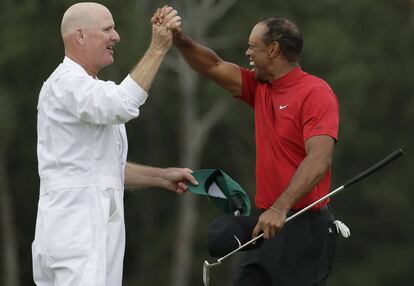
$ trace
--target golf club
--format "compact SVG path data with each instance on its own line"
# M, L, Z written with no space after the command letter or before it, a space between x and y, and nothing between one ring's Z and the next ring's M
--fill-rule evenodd
M379 170L399 157L404 154L403 153L402 149L397 149L389 155L371 167L362 172L346 182L341 186L304 208L294 214L286 219L285 223L286 223L292 220L296 217L304 213L317 204L333 196L341 191L346 188L365 178L366 177ZM236 249L232 251L226 255L220 258L215 262L210 264L207 260L204 262L203 269L203 280L204 286L210 286L210 269L220 264L224 260L235 253L252 243L263 237L263 233L258 236L242 245Z

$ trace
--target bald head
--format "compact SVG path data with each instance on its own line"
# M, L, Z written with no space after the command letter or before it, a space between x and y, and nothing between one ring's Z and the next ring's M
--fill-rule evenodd
M104 6L100 4L91 2L81 2L73 5L67 9L62 19L61 28L61 33L64 45L65 55L79 64L91 75L95 76L102 68L111 64L114 62L113 53L113 48L120 39L119 35L115 29L115 24L113 20L111 12Z
M64 38L78 29L89 28L94 26L99 18L103 13L110 13L108 9L104 6L100 4L92 2L81 2L73 5L67 9L63 16L61 26L61 32L62 38Z

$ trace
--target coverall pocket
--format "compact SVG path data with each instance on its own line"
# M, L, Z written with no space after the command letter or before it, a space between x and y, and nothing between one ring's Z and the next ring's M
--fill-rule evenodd
M119 201L120 201L119 195L120 191L115 189L109 188L105 189L100 190L100 199L105 222L108 222L113 220L117 217L120 212L120 205Z
M45 249L49 257L57 260L75 258L89 255L92 248L92 230L90 221L89 212L87 209L78 207L71 207L69 208L51 209L41 210L45 234Z
M38 283L42 278L44 274L43 273L44 265L45 265L44 261L44 257L35 240L32 244L32 254L33 278L35 283Z

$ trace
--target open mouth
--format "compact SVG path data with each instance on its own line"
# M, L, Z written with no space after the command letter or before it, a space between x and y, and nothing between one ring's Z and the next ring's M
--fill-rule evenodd
M255 71L255 65L254 61L250 60L249 64L252 71Z

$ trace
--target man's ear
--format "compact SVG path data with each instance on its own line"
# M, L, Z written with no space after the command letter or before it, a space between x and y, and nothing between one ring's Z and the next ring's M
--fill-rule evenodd
M84 46L86 42L86 36L84 32L81 28L77 28L75 33L76 37L76 41L77 41L79 45Z
M278 42L275 41L270 44L269 45L269 56L272 58L277 57L280 53L281 51L280 46Z

